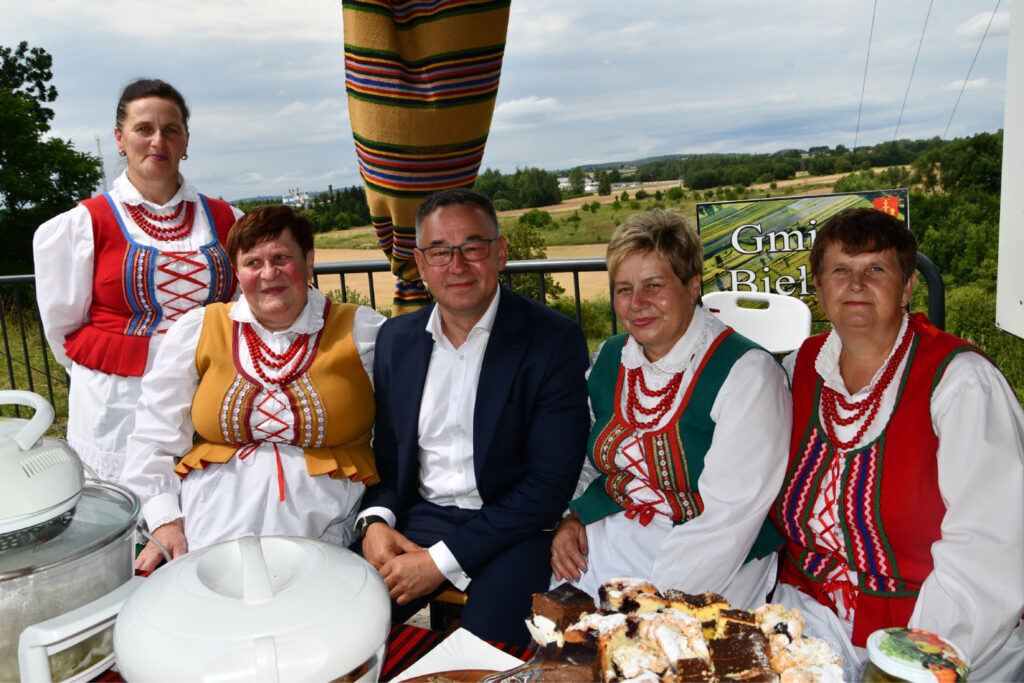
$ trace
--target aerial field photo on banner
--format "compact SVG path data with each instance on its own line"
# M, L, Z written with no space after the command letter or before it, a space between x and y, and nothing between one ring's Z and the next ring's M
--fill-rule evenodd
M813 321L827 320L815 297L809 261L809 254L819 227L836 214L850 208L877 208L908 222L908 192L905 188L836 194L703 203L697 205L697 227L704 249L703 291L767 292L800 297L811 308Z

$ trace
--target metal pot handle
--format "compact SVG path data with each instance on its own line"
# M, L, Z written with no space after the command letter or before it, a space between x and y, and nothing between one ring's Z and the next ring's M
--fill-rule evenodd
M12 437L23 452L29 450L43 435L53 422L55 415L54 409L48 401L36 393L20 390L1 390L0 395L0 405L17 404L35 409L33 417Z
M64 650L107 628L112 626L125 601L139 586L143 578L136 575L116 589L79 608L67 613L25 628L20 635L18 649L20 680L47 683L52 682L49 658L51 654ZM113 651L108 656L64 682L91 680L98 673L108 668L114 657Z

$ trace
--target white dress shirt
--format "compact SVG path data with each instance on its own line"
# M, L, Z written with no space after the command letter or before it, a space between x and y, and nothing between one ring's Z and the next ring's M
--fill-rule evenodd
M425 328L434 341L421 398L418 427L419 463L419 493L426 501L442 506L452 506L464 509L480 509L483 503L478 492L474 468L473 423L476 398L483 359L497 312L500 295L499 287L491 302L462 345L456 348L443 332L440 309L436 305L429 317ZM464 590L471 580L442 540L428 548L431 557L443 575L458 589ZM393 528L396 520L394 512L382 507L371 507L361 512L359 516L379 515Z

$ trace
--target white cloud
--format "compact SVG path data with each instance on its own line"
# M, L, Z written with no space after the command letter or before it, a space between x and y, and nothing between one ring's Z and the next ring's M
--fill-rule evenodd
M566 108L559 103L557 99L551 97L539 98L532 95L524 98L501 102L497 105L492 120L492 130L497 131L518 129L538 125L552 116L563 113Z
M953 89L959 91L962 87L966 90L977 90L986 88L987 84L987 78L975 78L966 82L966 88L964 79L954 81L944 86L947 89Z
M973 16L966 21L956 26L954 33L957 37L975 41L981 40L982 36L990 37L999 36L1005 36L1009 34L1010 18L1009 11L998 12L993 16L991 12L980 13ZM986 26L989 30L986 35ZM991 19L991 26L988 25Z

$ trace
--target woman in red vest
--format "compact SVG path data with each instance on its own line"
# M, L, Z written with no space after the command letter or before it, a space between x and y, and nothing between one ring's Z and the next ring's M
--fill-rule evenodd
M314 270L313 232L307 219L286 206L260 206L237 221L225 245L243 297L188 312L170 328L150 371L143 380L135 429L128 441L128 456L122 481L139 496L147 525L173 556L248 533L320 538L346 546L355 540L353 525L365 485L378 481L370 440L374 409L371 375L376 335L384 317L369 307L331 302L308 284ZM163 557L151 542L136 559L138 569L151 570Z
M790 399L781 367L770 354L726 326L700 304L703 249L699 237L682 215L657 209L630 216L609 241L607 258L616 313L627 333L610 338L600 348L587 380L594 421L589 438L588 455L569 515L561 522L551 545L554 581L570 580L592 595L610 578L629 576L650 579L661 590L676 588L691 593L716 590L737 606L752 608L762 605L775 580L776 552L782 540L766 516L782 481L790 419Z
M907 313L915 280L917 242L902 221L875 209L850 209L834 217L818 232L810 257L817 294L834 330L811 338L785 361L792 378L794 424L786 482L771 515L788 540L775 601L803 610L810 633L828 639L841 650L847 675L854 676L865 659L865 638L877 628L909 626L936 633L962 648L972 663L972 680L1021 680L1024 675L1024 629L1018 627L1024 608L1024 412L1004 377L977 348L932 326L923 315Z
M124 464L126 438L132 431L142 375L150 367L159 341L171 323L191 308L232 298L235 286L222 245L233 222L242 213L225 202L203 196L179 174L179 163L187 158L189 110L182 95L165 81L141 78L125 86L116 109L115 140L128 168L114 181L111 191L87 200L40 226L33 239L37 299L45 334L55 357L70 373L67 440L100 479L117 479Z

